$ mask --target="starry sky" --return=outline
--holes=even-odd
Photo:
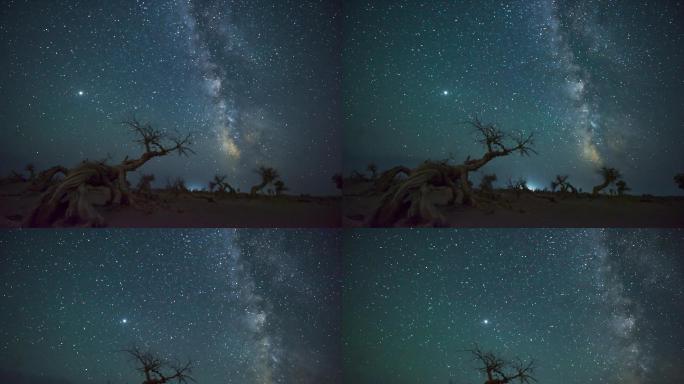
[[[481,383],[485,381],[467,350],[476,343],[507,358],[535,359],[538,367],[536,377],[540,383],[620,383],[641,384],[677,381],[684,362],[684,309],[681,305],[684,295],[684,263],[681,257],[684,235],[681,230],[524,229],[406,230],[358,230],[345,239],[343,306],[343,364],[346,382],[363,383]]]
[[[6,1],[0,9],[0,101],[1,140],[0,173],[7,174],[10,169],[22,169],[29,161],[41,169],[57,164],[72,166],[82,160],[110,158],[113,163],[140,153],[140,149],[119,122],[134,116],[168,132],[194,133],[196,154],[189,159],[173,157],[154,160],[139,171],[156,174],[158,185],[164,185],[167,178],[184,177],[191,188],[204,187],[215,173],[227,174],[229,182],[243,190],[259,181],[253,170],[259,165],[274,166],[294,193],[330,194],[336,190],[330,178],[341,169],[340,34],[339,3],[326,1],[280,1],[170,0],[156,1],[132,0],[100,2],[62,1]]]
[[[500,187],[509,178],[525,177],[533,189],[547,186],[556,174],[570,174],[570,182],[586,191],[600,182],[595,170],[601,166],[618,167],[635,193],[682,194],[671,178],[684,170],[684,161],[679,143],[684,142],[684,31],[680,15],[684,14],[681,1],[551,0],[517,0],[513,1],[457,1],[453,2],[407,1],[353,1],[345,3],[343,100],[345,121],[344,171],[364,169],[367,164],[374,161],[381,169],[400,164],[413,166],[426,159],[443,159],[453,156],[459,163],[469,155],[479,157],[484,151],[475,141],[472,129],[460,123],[475,115],[510,132],[534,132],[539,155],[528,158],[512,157],[495,160],[482,170],[499,174]]]
[[[341,383],[340,350],[340,237],[337,231],[265,230],[105,230],[99,231],[0,231],[0,248],[4,249],[0,264],[0,381],[24,384],[138,383],[143,381],[122,350],[135,344],[150,348],[164,357],[195,360],[194,377],[198,383]]]

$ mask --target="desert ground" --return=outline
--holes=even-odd
[[[113,206],[105,204],[109,196],[105,188],[91,188],[88,193],[88,199],[97,212],[104,218],[103,226],[112,227],[337,227],[341,225],[341,206],[339,197],[281,196],[215,193],[205,192],[174,192],[156,189],[147,197],[138,197],[131,206]],[[40,200],[41,192],[26,191],[28,183],[23,182],[0,184],[0,208],[1,218],[0,227],[21,227],[23,221]]]
[[[428,200],[443,220],[438,226],[467,227],[680,227],[684,225],[684,197],[642,196],[626,195],[622,196],[602,195],[596,196],[586,193],[568,193],[533,191],[517,191],[506,189],[496,189],[486,194],[475,190],[476,205],[448,204],[452,193],[446,188],[434,188],[429,194]],[[344,212],[343,225],[347,227],[378,226],[368,222],[382,201],[382,194],[374,192],[372,182],[356,182],[345,180],[343,211]],[[417,222],[402,219],[395,221],[394,226],[417,226],[436,225],[433,223]]]

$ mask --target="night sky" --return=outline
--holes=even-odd
[[[684,12],[681,1],[523,0],[515,1],[405,1],[383,2],[352,1],[345,3],[344,66],[343,94],[345,115],[345,170],[362,169],[371,161],[384,168],[400,164],[413,166],[426,159],[443,159],[452,155],[459,163],[469,155],[480,157],[483,148],[474,142],[472,129],[460,123],[476,114],[485,122],[497,123],[505,131],[535,132],[539,155],[524,159],[517,156],[495,160],[481,171],[498,173],[500,187],[509,178],[526,177],[531,188],[547,187],[555,174],[570,174],[569,181],[586,190],[600,182],[594,170],[603,165],[619,168],[634,193],[681,194],[672,180],[674,174],[684,171],[681,144],[684,138],[684,31],[681,16]]]
[[[99,160],[111,156],[112,163],[139,154],[141,149],[119,123],[133,115],[169,132],[194,133],[196,154],[188,159],[171,156],[148,163],[139,172],[156,174],[158,186],[177,175],[185,178],[191,188],[205,187],[214,173],[227,174],[229,182],[244,191],[259,180],[253,169],[262,164],[276,168],[294,193],[334,193],[335,187],[329,178],[341,169],[340,34],[339,3],[327,1],[201,1],[175,0],[153,1],[125,1],[6,1],[0,9],[0,108],[1,174],[33,162],[39,170],[56,164],[71,166],[86,158]]]
[[[684,262],[681,257],[684,235],[681,230],[549,230],[545,229],[505,230],[360,230],[345,239],[343,319],[345,383],[442,383],[469,384],[485,382],[468,350],[476,343],[507,358],[536,359],[538,367],[536,377],[540,383],[618,383],[641,384],[679,381],[684,363]]]
[[[340,350],[340,236],[336,231],[246,230],[116,230],[112,231],[0,231],[0,246],[3,250],[0,267],[0,381],[25,384],[140,383],[143,379],[121,350],[135,344],[150,348],[169,358],[193,359],[195,363],[194,377],[198,383],[341,383]]]

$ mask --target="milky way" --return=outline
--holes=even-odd
[[[343,321],[345,375],[348,382],[369,383],[383,382],[406,383],[475,383],[484,381],[467,350],[476,343],[506,358],[534,359],[537,363],[536,376],[540,383],[655,383],[676,379],[684,358],[680,343],[684,334],[684,312],[679,304],[684,296],[684,269],[679,255],[684,237],[681,230],[527,230],[427,230],[357,231],[347,239]]]
[[[383,169],[400,164],[413,166],[427,159],[464,159],[484,152],[465,121],[475,115],[510,132],[535,133],[537,156],[492,161],[482,172],[495,172],[501,180],[522,177],[535,186],[547,187],[556,174],[567,174],[573,184],[587,191],[601,180],[596,171],[600,166],[618,167],[635,193],[680,193],[671,178],[684,168],[684,161],[675,143],[683,142],[684,88],[680,75],[684,70],[684,32],[677,16],[683,13],[681,2],[623,2],[604,0],[557,1],[539,0],[500,2],[461,1],[452,3],[399,1],[389,5],[353,0],[348,7],[343,60],[345,64],[344,98],[345,106],[345,171],[362,170],[372,161]]]
[[[2,231],[0,237],[3,253],[0,277],[2,292],[0,299],[0,381],[38,383],[141,382],[141,377],[121,350],[134,345],[151,349],[167,359],[192,359],[195,363],[194,376],[199,383],[301,383],[340,382],[339,347],[340,283],[338,234],[333,231],[211,230],[119,230],[96,232],[55,231],[37,232]]]

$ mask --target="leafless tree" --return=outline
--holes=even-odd
[[[189,381],[195,381],[192,377],[192,361],[188,360],[185,364],[170,362],[166,361],[149,350],[144,351],[137,347],[133,347],[124,351],[130,355],[136,366],[136,370],[140,372],[144,375],[144,380],[141,384],[160,384],[169,383],[175,381],[178,383],[186,383]]]
[[[684,173],[678,173],[680,174],[676,174],[673,179],[680,189],[684,189]]]
[[[260,184],[253,186],[250,191],[250,195],[254,196],[265,187],[279,178],[279,173],[273,167],[260,166],[254,171],[259,175],[261,179]]]
[[[481,366],[478,370],[487,376],[484,384],[503,384],[515,381],[522,383],[528,383],[531,381],[538,381],[531,375],[534,373],[535,365],[534,359],[527,362],[517,359],[514,361],[508,361],[503,359],[492,352],[483,351],[477,344],[474,349],[470,350],[475,360],[479,362]]]
[[[343,177],[341,173],[335,173],[331,178],[333,182],[334,182],[337,189],[342,189],[343,187]]]
[[[630,191],[631,189],[624,180],[619,180],[615,183],[617,194],[621,196],[625,194],[625,192]]]
[[[278,179],[273,183],[274,187],[275,194],[276,196],[280,196],[283,192],[287,191],[288,189],[285,185],[284,181],[280,179]]]
[[[604,189],[622,177],[620,173],[617,169],[604,166],[597,171],[603,179],[602,183],[593,187],[592,191],[592,195],[596,196]]]
[[[567,181],[569,177],[568,175],[556,175],[556,177],[551,183],[551,191],[555,193],[558,188],[561,193],[565,193],[569,192],[573,193],[577,193],[577,189],[573,185]]]
[[[231,194],[235,194],[236,190],[226,181],[227,177],[226,175],[218,175],[214,175],[213,180],[209,182],[209,191],[215,191],[221,193],[225,193],[227,192]]]
[[[110,165],[105,161],[85,161],[74,168],[67,171],[63,179],[47,188],[30,214],[23,223],[24,226],[51,226],[56,224],[76,224],[88,226],[99,226],[104,224],[104,220],[87,199],[88,190],[93,187],[105,187],[111,192],[107,205],[129,205],[134,203],[133,195],[130,191],[128,182],[126,178],[127,173],[138,169],[151,159],[174,153],[184,156],[194,153],[191,148],[191,138],[189,134],[181,137],[171,136],[160,130],[154,128],[149,124],[142,124],[134,118],[121,123],[135,136],[134,141],[142,146],[144,151],[139,157],[131,159],[127,157],[120,163],[116,165]]]
[[[497,178],[496,174],[485,174],[482,178],[480,184],[480,188],[482,191],[491,192],[493,189],[493,184],[497,179]]]
[[[155,176],[152,174],[143,174],[140,178],[137,184],[136,189],[137,193],[148,198],[152,196],[152,190],[151,183],[155,180]]]
[[[442,161],[426,161],[417,168],[411,171],[407,178],[389,188],[382,198],[379,206],[372,215],[367,223],[371,226],[381,226],[394,225],[403,218],[410,222],[437,225],[444,224],[441,215],[433,216],[436,212],[427,200],[430,193],[435,187],[445,187],[451,190],[451,204],[477,205],[468,176],[470,172],[475,172],[494,159],[516,153],[525,156],[535,153],[533,135],[510,135],[505,133],[493,124],[483,124],[476,115],[472,120],[465,122],[474,129],[477,136],[477,141],[483,145],[486,151],[480,158],[467,157],[461,164],[450,164],[450,159]]]
[[[367,170],[371,173],[371,177],[370,175],[371,180],[375,180],[377,176],[377,165],[373,163],[369,163],[367,166]]]

